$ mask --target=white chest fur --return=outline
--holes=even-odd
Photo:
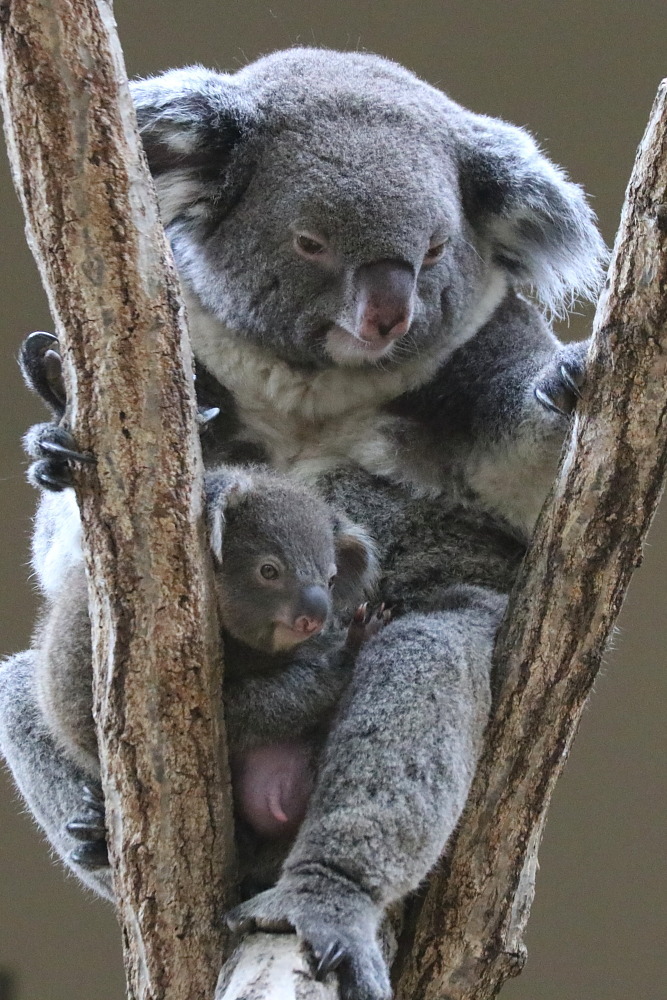
[[[354,461],[375,474],[391,475],[395,465],[394,446],[386,430],[389,420],[381,411],[388,401],[426,382],[449,354],[473,335],[486,322],[506,292],[506,280],[500,272],[492,272],[486,289],[456,337],[429,353],[423,353],[392,370],[379,367],[338,367],[316,372],[300,371],[236,335],[204,310],[193,295],[185,294],[194,352],[213,375],[233,393],[245,431],[244,437],[262,444],[268,450],[272,466],[309,481],[331,468]]]

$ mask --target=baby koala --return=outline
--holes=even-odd
[[[347,631],[340,624],[340,615],[357,607],[374,583],[377,569],[373,543],[363,530],[332,509],[312,491],[265,469],[220,466],[205,475],[207,516],[215,569],[215,584],[225,651],[224,700],[236,814],[241,826],[240,852],[246,842],[291,837],[301,823],[312,787],[317,755],[349,678],[358,646],[389,619],[382,611],[370,621],[358,609]],[[85,569],[79,563],[70,569],[66,587],[49,603],[37,636],[37,687],[39,703],[52,734],[92,780],[100,775],[92,710],[92,648]],[[89,868],[107,864],[103,806],[95,792],[89,790],[80,816],[72,817],[67,830],[81,842],[71,858]]]

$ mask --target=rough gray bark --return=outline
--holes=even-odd
[[[138,1000],[194,1000],[212,996],[224,944],[221,915],[233,880],[230,794],[220,728],[221,667],[216,616],[203,523],[202,464],[196,432],[192,362],[177,282],[140,143],[111,9],[103,0],[0,0],[0,37],[3,111],[13,177],[26,215],[28,239],[41,272],[65,357],[70,420],[79,446],[96,456],[96,464],[83,469],[76,484],[84,521],[95,650],[95,703],[115,886],[122,929],[129,994]]]
[[[662,81],[629,183],[606,288],[597,309],[584,399],[580,403],[554,491],[545,506],[495,650],[498,668],[507,679],[486,736],[485,749],[456,840],[423,894],[408,905],[393,975],[397,1000],[491,1000],[506,979],[521,972],[525,959],[523,934],[533,899],[538,847],[551,794],[571,746],[583,708],[633,572],[641,563],[642,545],[662,491],[667,462],[667,87]],[[255,934],[241,945],[220,977],[217,1000],[303,1000],[335,1000],[335,989],[304,981],[304,960],[296,938]]]

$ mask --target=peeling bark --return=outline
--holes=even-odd
[[[196,433],[192,361],[176,274],[159,220],[153,187],[140,146],[121,53],[109,4],[100,0],[0,0],[3,111],[13,177],[26,215],[28,240],[40,270],[64,352],[70,423],[80,447],[93,453],[97,464],[82,469],[76,483],[83,517],[95,654],[95,704],[110,845],[130,996],[143,1000],[194,1000],[212,996],[224,945],[221,915],[233,884],[230,794],[221,730],[219,633],[203,522],[202,462]]]

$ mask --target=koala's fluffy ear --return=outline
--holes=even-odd
[[[168,226],[178,215],[204,215],[213,203],[218,210],[225,210],[224,200],[234,201],[234,187],[244,187],[242,178],[230,178],[226,172],[233,149],[253,131],[258,119],[253,104],[231,77],[195,65],[131,83],[130,87],[136,110],[140,134],[157,189],[163,225]]]
[[[211,550],[217,563],[221,564],[223,560],[223,546],[226,512],[241,501],[253,490],[254,486],[251,475],[243,470],[225,466],[221,466],[207,472],[205,476],[205,487],[208,531]]]
[[[372,588],[376,581],[378,573],[378,564],[374,543],[366,531],[337,512],[334,516],[334,536],[336,556],[337,573],[333,589],[334,604],[341,609],[358,604],[363,598],[364,594]]]
[[[600,285],[608,253],[597,228],[595,215],[589,206],[583,191],[543,155],[530,135],[522,129],[491,118],[470,114],[463,118],[459,154],[460,180],[466,214],[482,236],[490,240],[495,258],[519,283],[529,285],[540,300],[556,313],[579,297],[593,298]]]

